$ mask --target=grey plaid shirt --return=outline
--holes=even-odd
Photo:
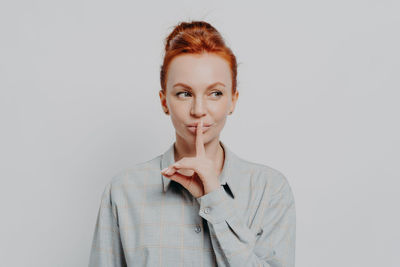
[[[273,168],[241,159],[220,140],[225,153],[225,159],[223,169],[219,177],[221,184],[220,188],[196,199],[179,184],[163,176],[160,170],[174,163],[174,142],[165,153],[145,162],[136,164],[132,168],[116,174],[105,187],[97,217],[89,262],[89,267],[122,266],[264,266],[276,267],[280,266],[293,267],[295,263],[295,250],[296,220],[294,197],[289,183],[283,174]]]

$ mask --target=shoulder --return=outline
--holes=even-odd
[[[106,185],[106,189],[111,193],[113,191],[117,191],[122,188],[134,184],[140,188],[141,186],[150,185],[161,182],[160,164],[161,160],[161,154],[147,161],[137,163],[129,167],[130,168],[123,169],[114,174],[109,180]]]
[[[264,191],[268,191],[268,195],[271,196],[283,194],[290,198],[293,198],[293,192],[288,179],[285,174],[279,170],[266,164],[259,163],[246,160],[240,157],[236,156],[235,164],[238,172],[240,168],[243,172],[248,173],[253,180],[253,184],[259,187],[264,188]]]

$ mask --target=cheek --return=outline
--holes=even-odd
[[[186,111],[189,108],[185,107],[188,105],[180,104],[174,104],[176,105],[171,105],[171,111],[178,115]]]
[[[177,124],[180,124],[187,121],[187,117],[190,111],[190,107],[189,106],[184,104],[185,103],[171,103],[170,108],[170,114],[171,118],[174,123],[175,126],[177,126]]]
[[[224,120],[228,114],[229,112],[229,107],[228,103],[218,103],[218,105],[214,105],[210,107],[210,112],[212,113],[215,120]]]

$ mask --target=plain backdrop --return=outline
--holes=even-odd
[[[395,0],[275,1],[74,1],[7,1],[0,1],[0,210],[0,266],[78,267],[87,265],[101,195],[105,186],[114,174],[137,163],[149,160],[163,153],[175,139],[175,132],[169,117],[162,112],[158,94],[160,89],[159,74],[163,53],[164,39],[179,21],[206,20],[218,29],[237,57],[239,101],[233,115],[229,116],[220,138],[240,157],[275,168],[287,177],[295,196],[297,218],[296,267],[356,267],[399,267],[400,213],[400,140],[399,113],[400,91],[400,2]]]

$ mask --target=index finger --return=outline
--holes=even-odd
[[[203,121],[201,118],[197,125],[196,130],[196,155],[198,156],[205,155],[205,151],[204,144],[202,128],[203,128]]]

